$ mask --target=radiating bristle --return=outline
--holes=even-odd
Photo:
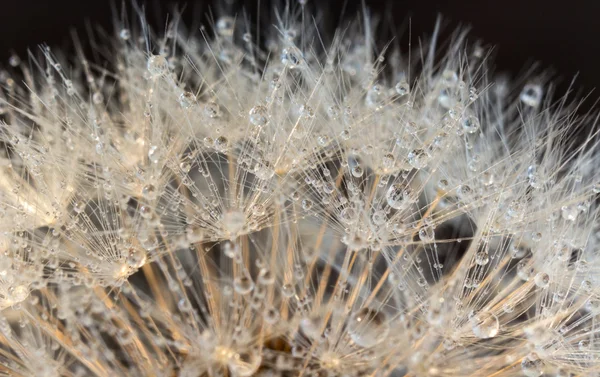
[[[545,77],[525,77],[518,86],[494,75],[484,48],[467,44],[464,32],[459,31],[447,44],[438,42],[439,23],[430,41],[409,52],[395,41],[379,41],[375,20],[365,11],[362,19],[329,35],[320,34],[318,23],[301,1],[280,10],[271,27],[254,36],[245,18],[222,17],[196,34],[186,32],[176,14],[162,34],[155,34],[143,18],[137,27],[116,22],[116,34],[95,50],[108,62],[87,61],[79,45],[76,61],[59,59],[47,46],[28,66],[15,56],[1,78],[0,181],[0,375],[29,377],[82,376],[283,377],[442,376],[594,376],[600,373],[600,341],[596,341],[600,311],[600,270],[597,196],[600,192],[596,114],[579,115],[566,97],[555,102]]]

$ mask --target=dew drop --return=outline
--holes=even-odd
[[[351,171],[352,176],[359,178],[363,176],[364,171],[362,167],[358,165],[357,165],[353,167]]]
[[[405,206],[408,201],[410,193],[410,189],[408,187],[398,183],[396,183],[391,185],[386,194],[386,199],[389,206],[394,209],[400,209]]]
[[[422,149],[415,149],[408,154],[408,163],[416,169],[419,169],[424,168],[427,164],[427,156],[426,152]]]
[[[528,377],[537,377],[542,375],[544,370],[544,362],[540,359],[538,355],[534,353],[531,353],[524,357],[521,363],[521,369],[524,375]]]
[[[231,235],[238,235],[244,228],[246,221],[244,213],[240,211],[236,210],[232,210],[224,213],[222,219],[223,229]]]
[[[188,109],[196,105],[196,96],[191,92],[188,91],[181,93],[179,97],[179,103],[182,108],[187,109]]]
[[[389,328],[385,314],[376,310],[366,307],[354,313],[349,319],[347,331],[353,341],[358,345],[362,347],[372,347],[384,341],[389,333]]]
[[[429,225],[426,225],[419,229],[419,238],[424,242],[431,242],[435,240],[435,233],[433,227]]]
[[[464,131],[470,134],[476,133],[479,129],[480,128],[480,124],[479,120],[476,116],[472,115],[471,115],[464,117],[462,121],[462,126]]]
[[[249,112],[250,121],[253,125],[258,126],[263,126],[267,124],[268,120],[268,111],[266,107],[262,105],[258,105],[253,107],[252,107],[250,111]]]
[[[10,295],[11,302],[12,301],[16,303],[19,303],[23,301],[28,297],[29,293],[29,289],[24,285],[18,285],[9,288],[8,292]]]
[[[541,102],[543,91],[541,86],[536,84],[526,84],[520,94],[520,100],[526,105],[532,107],[537,107]]]
[[[384,155],[382,160],[383,166],[383,167],[387,169],[391,169],[394,167],[395,163],[395,158],[393,154],[389,153],[385,155]]]
[[[313,207],[313,203],[312,200],[308,199],[303,199],[302,202],[302,208],[307,211],[311,209]]]
[[[232,17],[226,16],[218,19],[217,24],[216,22],[216,27],[218,34],[224,37],[230,37],[233,35],[234,31],[235,21]]]
[[[251,292],[254,288],[254,283],[250,277],[246,276],[235,277],[233,284],[234,286],[234,290],[238,293],[242,295],[245,295]]]
[[[548,274],[544,272],[540,272],[535,275],[534,279],[534,283],[540,288],[544,289],[548,287],[550,282],[550,278]]]
[[[128,251],[126,258],[126,262],[128,266],[134,269],[138,269],[142,267],[146,263],[147,257],[146,253],[142,248],[131,247]]]
[[[157,77],[165,74],[168,70],[168,63],[165,57],[161,55],[152,55],[148,60],[147,64],[147,68],[150,73],[153,77]]]
[[[127,29],[122,29],[119,33],[119,38],[122,40],[126,41],[130,39],[131,35],[130,31]]]
[[[476,314],[470,318],[471,326],[473,332],[475,336],[482,339],[486,339],[495,337],[499,331],[499,321],[497,317],[493,314],[488,312],[481,312]]]
[[[396,93],[401,96],[403,96],[407,94],[409,94],[410,90],[409,84],[405,81],[399,81],[395,86]]]
[[[256,372],[260,366],[262,361],[262,357],[258,349],[252,348],[245,351],[237,353],[232,357],[229,360],[227,364],[233,376],[234,377],[247,377],[254,376]]]
[[[475,259],[475,263],[478,265],[483,266],[488,264],[490,259],[488,253],[484,251],[479,251],[481,252],[476,253]]]
[[[214,144],[215,149],[220,152],[226,152],[228,148],[229,143],[228,139],[224,136],[220,136],[215,139]]]
[[[289,68],[293,69],[300,65],[302,61],[302,54],[300,50],[294,46],[290,47],[284,48],[281,54],[281,62]]]

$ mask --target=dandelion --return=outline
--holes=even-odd
[[[459,31],[445,48],[436,47],[438,26],[428,45],[410,53],[394,42],[375,43],[376,29],[366,11],[364,19],[331,35],[320,34],[303,2],[281,9],[275,26],[258,37],[244,20],[225,15],[196,35],[180,27],[177,13],[162,35],[153,33],[143,18],[138,28],[117,21],[116,36],[105,43],[109,63],[90,62],[80,51],[74,64],[60,59],[46,45],[30,66],[11,58],[12,70],[2,72],[0,143],[0,374],[14,376],[341,376],[591,376],[600,372],[600,341],[596,341],[600,306],[600,271],[597,197],[600,187],[597,126],[594,114],[579,116],[566,98],[552,103],[551,86],[542,79],[528,76],[525,85],[511,86],[495,77],[483,48],[466,44],[465,34]]]

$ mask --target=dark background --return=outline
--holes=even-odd
[[[558,86],[558,92],[564,92],[577,73],[576,87],[582,95],[588,94],[595,88],[600,88],[600,1],[592,0],[559,1],[549,0],[506,0],[420,1],[364,0],[372,12],[384,15],[400,28],[411,18],[413,46],[417,36],[431,32],[438,13],[444,16],[447,36],[457,25],[470,26],[472,39],[479,38],[491,45],[495,45],[495,59],[497,69],[508,72],[514,77],[536,62],[550,73]],[[23,57],[27,48],[35,50],[42,41],[52,46],[67,49],[72,48],[71,29],[84,36],[86,32],[86,23],[100,25],[108,30],[112,30],[111,4],[122,5],[118,0],[2,0],[0,30],[0,64],[4,66],[13,50]],[[326,11],[327,17],[336,23],[342,8],[347,16],[355,17],[361,6],[359,1],[342,1],[308,0],[308,4],[315,1]],[[186,5],[185,20],[206,20],[205,13],[210,9],[224,8],[223,2],[195,1],[177,2]],[[173,2],[136,0],[140,3],[145,3],[150,20],[162,27]],[[257,0],[249,0],[244,2],[237,1],[252,15],[256,14]],[[596,100],[600,95],[594,90],[588,102]],[[261,0],[262,7],[270,7],[269,0]]]

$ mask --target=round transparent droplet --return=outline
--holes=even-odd
[[[10,296],[10,300],[16,303],[18,303],[23,301],[28,297],[29,293],[29,289],[24,285],[15,285],[17,286],[10,287],[8,291],[8,292]]]
[[[220,136],[215,139],[214,144],[215,149],[219,151],[219,152],[223,152],[227,151],[229,144],[229,143],[228,139],[224,136]]]
[[[265,106],[261,105],[257,105],[257,106],[252,107],[249,113],[250,122],[254,125],[257,126],[263,126],[267,124],[268,120],[268,110]]]
[[[405,81],[399,81],[395,86],[396,93],[401,96],[403,96],[410,93],[410,88],[409,84]]]
[[[538,272],[535,276],[534,278],[534,282],[537,287],[544,289],[548,287],[550,283],[550,277],[547,273],[543,272]]]
[[[233,286],[234,284],[234,289],[238,294],[245,295],[251,292],[254,288],[254,283],[250,277],[246,276],[235,277],[234,281]]]
[[[160,55],[153,55],[149,57],[147,64],[147,68],[150,74],[154,77],[160,76],[166,74],[168,71],[168,62],[164,56]]]
[[[142,267],[146,262],[147,258],[146,251],[140,248],[134,247],[130,247],[128,251],[126,258],[126,262],[128,266],[134,269],[138,269]]]
[[[119,38],[122,40],[126,41],[130,39],[131,35],[130,31],[127,29],[122,29],[119,33]]]
[[[432,226],[428,225],[426,225],[419,229],[419,238],[424,242],[431,242],[435,240],[435,232]]]
[[[283,49],[281,56],[281,62],[289,68],[294,69],[301,64],[303,59],[301,51],[297,48],[293,46]]]
[[[480,124],[479,120],[476,116],[472,115],[470,115],[463,118],[462,123],[463,130],[467,133],[471,134],[475,133],[479,130],[480,126]]]
[[[540,105],[542,99],[543,91],[541,86],[536,84],[526,84],[520,94],[520,100],[526,105],[532,107],[536,107]]]
[[[534,353],[531,353],[524,357],[521,363],[521,370],[526,377],[536,377],[541,376],[544,372],[544,362],[540,359],[538,355]]]
[[[191,108],[192,107],[196,105],[196,96],[191,92],[187,91],[180,94],[179,99],[180,106],[185,109]]]
[[[231,235],[238,235],[244,228],[246,223],[246,219],[244,213],[240,211],[236,210],[232,210],[224,213],[222,217],[222,221],[223,229]]]
[[[224,17],[219,18],[216,24],[216,28],[219,35],[225,37],[230,37],[233,35],[234,31],[235,21],[232,17],[226,16]]]
[[[347,330],[351,338],[358,346],[365,347],[372,347],[384,341],[389,333],[389,327],[385,314],[377,310],[366,307],[359,310],[352,315],[349,320]]]
[[[396,209],[400,209],[406,205],[408,201],[410,192],[407,186],[397,183],[391,185],[386,194],[386,201],[390,207]]]
[[[483,339],[493,338],[498,334],[499,330],[499,321],[497,317],[493,314],[488,312],[482,312],[477,314],[470,318],[471,326],[473,332],[476,337]]]
[[[156,187],[152,184],[148,184],[142,187],[142,195],[147,198],[150,199],[155,199],[157,196],[157,191]]]
[[[427,164],[427,156],[426,152],[422,149],[416,149],[408,153],[408,163],[416,169],[419,169],[424,168]]]
[[[483,266],[488,264],[490,259],[488,253],[484,251],[479,251],[481,252],[476,253],[475,259],[475,263],[478,265],[479,265]]]
[[[359,178],[363,176],[364,172],[363,168],[361,166],[357,165],[351,169],[351,173],[353,177]]]
[[[73,203],[73,211],[78,214],[84,212],[86,207],[86,203],[83,201],[77,201]]]
[[[313,203],[312,200],[308,199],[303,199],[302,202],[302,208],[307,211],[311,209],[313,207]]]
[[[158,146],[152,146],[149,148],[148,157],[150,161],[150,162],[155,163],[155,164],[159,162],[161,157],[161,154],[159,149]]]
[[[261,364],[262,360],[262,356],[259,350],[254,348],[251,348],[245,351],[237,353],[230,358],[227,364],[233,376],[234,377],[247,377],[254,376],[256,371],[258,370]]]
[[[204,109],[204,113],[207,117],[212,118],[218,118],[220,115],[220,108],[219,104],[213,101],[210,101],[205,104]]]

